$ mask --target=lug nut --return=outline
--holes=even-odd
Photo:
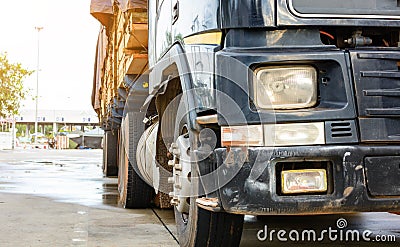
[[[174,166],[175,164],[174,160],[169,160],[168,163],[169,166]]]
[[[178,147],[176,143],[171,143],[171,145],[169,149],[170,154],[171,153],[174,153],[174,149],[175,151]]]
[[[174,206],[177,206],[179,203],[179,199],[177,197],[173,197],[175,198],[171,199],[170,204]]]
[[[178,171],[182,171],[182,165],[179,163],[175,164],[174,163],[174,168]]]
[[[173,149],[172,151],[173,155],[178,156],[180,155],[180,150],[178,149]]]

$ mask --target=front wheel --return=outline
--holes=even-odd
[[[239,246],[241,238],[243,225],[243,215],[236,215],[225,213],[216,213],[208,211],[198,207],[195,203],[196,202],[191,200],[192,208],[191,206],[187,216],[175,209],[175,219],[177,224],[179,241],[181,247],[187,247],[191,246],[202,247],[218,247],[227,246],[234,247]]]
[[[182,133],[171,146],[171,150],[173,154],[173,158],[172,163],[174,167],[173,171],[174,185],[172,204],[174,204],[174,210],[180,246],[185,247],[211,247],[228,246],[232,247],[239,246],[242,233],[243,223],[244,219],[243,215],[237,215],[220,212],[217,213],[208,211],[197,206],[196,200],[200,186],[198,181],[197,164],[196,162],[191,161],[190,142],[189,134],[187,128],[183,127]]]

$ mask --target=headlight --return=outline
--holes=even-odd
[[[264,140],[266,146],[281,146],[304,145],[316,145],[325,144],[325,126],[323,122],[314,122],[312,123],[298,123],[276,124],[272,124],[264,125],[264,130],[265,142]]]
[[[254,101],[257,107],[263,109],[295,109],[311,107],[317,103],[317,73],[315,68],[311,66],[287,66],[283,67],[274,67],[260,68],[255,71],[254,94]]]

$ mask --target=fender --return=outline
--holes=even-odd
[[[162,58],[155,65],[150,71],[149,76],[149,95],[142,106],[140,111],[144,111],[148,106],[155,98],[155,96],[165,93],[165,89],[167,88],[171,78],[179,76],[181,84],[182,90],[184,92],[185,100],[187,104],[187,109],[189,109],[189,124],[191,129],[196,129],[196,122],[195,122],[197,115],[196,110],[196,106],[193,93],[190,91],[193,89],[192,76],[191,72],[185,52],[180,43],[175,43]],[[177,71],[173,70],[168,71],[174,64]]]

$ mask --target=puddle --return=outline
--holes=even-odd
[[[33,163],[36,163],[48,165],[52,165],[53,163],[54,162],[46,161],[37,161]]]
[[[30,151],[12,151],[0,154],[0,160],[4,165],[0,166],[0,191],[5,192],[28,194],[38,195],[69,203],[76,203],[87,206],[113,206],[117,204],[117,179],[104,178],[101,170],[102,154],[102,150],[91,150],[86,152],[71,150],[51,150],[46,151],[36,150]],[[19,163],[19,166],[14,166],[15,163]]]
[[[118,206],[118,194],[103,194],[102,196],[102,200],[103,204],[113,206]]]

